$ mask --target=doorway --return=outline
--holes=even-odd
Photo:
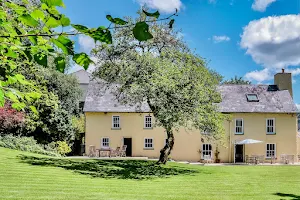
[[[244,145],[235,145],[235,162],[244,162]]]
[[[126,152],[126,156],[127,156],[131,157],[132,155],[132,138],[123,138],[123,144],[126,145],[127,145]]]

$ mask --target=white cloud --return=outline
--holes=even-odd
[[[157,9],[161,12],[166,13],[174,13],[176,8],[179,10],[181,9],[183,5],[181,1],[182,0],[137,0],[141,5],[145,5],[145,4],[149,7],[153,9]]]
[[[276,1],[277,0],[254,0],[253,4],[252,5],[252,9],[256,11],[263,12],[265,11],[267,7]]]
[[[298,110],[299,112],[300,110],[300,104],[296,104],[296,106]]]
[[[247,54],[251,56],[256,63],[261,65],[266,69],[259,71],[249,72],[246,77],[254,78],[258,81],[268,80],[271,76],[267,76],[267,72],[270,74],[274,73],[282,68],[285,68],[295,75],[300,75],[300,69],[293,69],[292,66],[300,66],[300,15],[285,15],[281,16],[274,16],[252,21],[244,28],[240,44],[241,48],[245,49]]]
[[[91,37],[84,35],[80,35],[78,38],[78,40],[80,51],[82,51],[88,54],[90,54],[90,52],[94,47],[95,49],[95,44],[94,39],[91,38]]]
[[[220,36],[213,36],[212,38],[214,42],[215,43],[226,42],[230,41],[230,38],[228,36],[224,35]]]
[[[262,70],[258,70],[252,71],[248,73],[246,73],[245,78],[246,79],[252,81],[257,81],[259,83],[266,82],[264,81],[272,80],[273,76],[273,73],[268,69],[266,68]]]
[[[285,71],[291,73],[292,73],[293,76],[299,75],[300,73],[300,68],[296,68],[294,69],[289,69]]]
[[[216,4],[217,0],[209,0],[207,1],[211,4]]]

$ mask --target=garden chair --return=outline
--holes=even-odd
[[[280,157],[280,162],[283,164],[288,164],[287,155],[285,154],[281,154]]]
[[[127,145],[123,145],[121,150],[120,151],[120,156],[122,157],[126,157],[126,153]]]
[[[295,156],[293,155],[286,155],[286,159],[287,163],[286,164],[292,163],[293,165],[294,163]]]
[[[113,157],[115,157],[120,156],[121,150],[120,152],[120,147],[118,147],[114,150],[112,150],[111,155]]]
[[[258,155],[257,158],[257,163],[259,164],[260,163],[264,163],[265,159],[264,155]]]
[[[212,163],[213,161],[212,156],[210,155],[205,155],[203,156],[204,162],[209,163],[209,162]]]
[[[89,147],[89,151],[88,156],[91,157],[95,157],[96,155],[96,149],[94,145],[90,145]]]

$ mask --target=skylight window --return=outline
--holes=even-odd
[[[277,85],[269,85],[267,91],[278,91],[279,89]]]
[[[246,95],[247,97],[247,101],[250,102],[259,102],[259,100],[257,94],[248,94]]]

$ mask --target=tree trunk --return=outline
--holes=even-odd
[[[166,164],[167,160],[168,162],[168,157],[170,154],[173,148],[174,144],[174,137],[173,133],[171,129],[168,129],[167,132],[167,141],[163,149],[161,149],[160,153],[160,157],[157,163],[160,164]]]

